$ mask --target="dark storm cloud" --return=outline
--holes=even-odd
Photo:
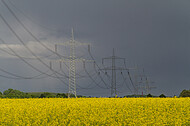
[[[182,89],[187,88],[190,82],[189,75],[190,71],[189,67],[190,59],[189,57],[190,51],[189,37],[190,21],[189,9],[190,1],[186,0],[140,0],[122,0],[118,1],[114,0],[98,0],[94,1],[84,0],[77,1],[73,0],[31,0],[33,1],[25,0],[15,0],[17,1],[10,0],[12,3],[33,20],[31,20],[21,14],[12,5],[12,7],[21,19],[35,32],[39,32],[40,38],[48,41],[48,38],[59,38],[59,41],[64,38],[70,39],[70,28],[74,26],[76,39],[82,42],[92,42],[92,50],[93,54],[100,63],[102,57],[112,56],[112,49],[114,47],[118,56],[127,58],[131,68],[134,63],[136,63],[145,68],[145,72],[154,79],[156,88],[153,93],[157,94],[164,93],[168,95],[178,95]],[[4,7],[4,14],[8,16],[10,23],[13,18]],[[90,91],[84,91],[87,95]],[[11,5],[7,0],[7,4]]]

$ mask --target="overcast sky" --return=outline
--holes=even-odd
[[[42,45],[46,45],[50,49],[54,50],[54,44],[69,41],[71,34],[71,28],[74,28],[75,39],[80,42],[91,43],[91,52],[97,63],[101,67],[101,58],[112,56],[112,49],[115,48],[116,55],[120,57],[126,58],[126,63],[128,68],[133,68],[137,63],[141,74],[143,67],[145,73],[153,83],[149,85],[157,88],[151,90],[151,94],[158,95],[163,93],[169,96],[178,95],[184,89],[189,89],[190,81],[190,43],[189,45],[190,37],[190,1],[188,0],[111,0],[93,0],[95,1],[84,0],[5,0],[7,4],[17,17],[25,26],[42,44],[36,41],[22,26],[15,18],[1,0],[0,3],[0,13],[10,26],[22,40],[22,43],[18,39],[2,19],[0,17],[0,36],[1,40],[0,49],[0,75],[12,77],[13,79],[1,77],[0,90],[1,92],[9,88],[17,89],[25,92],[30,91],[34,92],[37,91],[64,92],[68,92],[68,87],[64,85],[61,80],[50,77],[42,78],[48,76],[39,72],[43,72],[56,77],[47,66],[50,60],[59,59],[54,54]],[[94,82],[87,77],[81,79],[77,77],[77,94],[92,96],[110,96],[110,89],[106,89],[104,84],[96,73],[93,68],[93,64],[88,63],[88,70],[95,80],[102,88],[98,87]],[[128,94],[132,94],[123,82],[121,75],[121,71],[117,71],[117,78],[118,94],[121,96]],[[82,56],[87,59],[91,59],[88,53],[87,47],[79,47],[77,50],[77,56]],[[68,56],[70,51],[67,47],[59,46],[58,51],[61,55]],[[16,77],[1,70],[3,69],[18,76],[27,77],[35,77],[32,79],[14,79]],[[109,88],[111,79],[102,73],[100,74]],[[82,75],[87,76],[82,68],[82,63],[78,63],[77,69]],[[59,63],[53,62],[52,65],[56,71],[63,75],[59,69]],[[27,47],[37,56],[43,61],[36,60],[30,51],[25,47]],[[126,82],[132,91],[134,90],[127,78]],[[130,70],[134,82],[134,70]],[[68,70],[63,66],[64,71],[68,74]],[[67,84],[68,86],[68,79],[62,79]],[[37,75],[41,75],[39,79],[34,79]],[[34,70],[28,63],[35,67]],[[119,62],[117,65],[122,66]],[[81,87],[86,88],[88,89],[81,89]],[[111,72],[107,73],[111,76]],[[127,76],[126,72],[123,76]],[[16,52],[17,56],[13,53]]]

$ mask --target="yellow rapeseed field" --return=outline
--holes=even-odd
[[[166,125],[190,125],[190,98],[75,98],[70,99],[56,98],[45,98],[43,99],[0,99],[0,125],[27,125],[27,126],[31,125],[35,126],[40,125],[46,126],[47,125],[52,126],[61,125],[65,126],[66,125],[78,126],[79,125],[111,125],[116,126],[136,125],[140,126],[145,125],[155,125],[159,126]]]

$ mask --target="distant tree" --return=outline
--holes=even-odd
[[[63,93],[59,93],[55,96],[58,98],[67,98],[67,95]]]
[[[147,97],[154,97],[150,94],[148,94]]]
[[[86,96],[78,95],[77,94],[77,98],[86,98]]]
[[[20,97],[24,98],[32,98],[32,97],[29,93],[26,93]]]
[[[32,94],[31,97],[32,98],[38,98],[40,96]]]
[[[0,98],[4,97],[3,96],[1,91],[0,94]]]
[[[162,98],[166,98],[167,97],[163,94],[162,94],[158,97]]]
[[[84,96],[80,95],[77,95],[77,98],[82,98]]]
[[[3,93],[4,97],[11,98],[27,98],[31,97],[29,94],[22,92],[18,90],[15,90],[10,88],[10,89],[4,91]]]
[[[180,93],[179,97],[190,97],[190,90],[184,90]]]
[[[68,96],[64,93],[62,93],[62,97],[64,98],[68,98]]]
[[[57,97],[53,94],[48,92],[45,92],[41,94],[39,98],[52,98]]]
[[[13,91],[13,89],[9,88],[9,89],[4,91],[3,93],[4,95],[8,95],[9,93]]]
[[[44,98],[47,97],[43,94],[41,94],[39,98]]]
[[[57,93],[56,96],[57,98],[61,98],[61,94],[59,93]]]

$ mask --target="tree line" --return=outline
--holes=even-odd
[[[36,92],[32,93],[32,92],[27,93],[17,90],[13,89],[9,88],[11,89],[6,90],[2,93],[1,91],[0,94],[0,98],[68,98],[68,94],[66,93],[58,93],[42,92]],[[179,97],[190,97],[190,90],[184,90],[180,93]],[[144,97],[159,97],[164,98],[167,97],[163,94],[162,94],[158,96],[154,96],[150,94],[143,96]],[[123,96],[126,97],[142,97],[141,95],[129,95],[127,96]],[[85,96],[79,95],[76,97],[87,97]],[[71,94],[70,98],[71,97],[75,97],[75,96]],[[88,96],[89,98],[92,96]]]
[[[7,90],[6,90],[2,93],[1,91],[0,94],[0,98],[67,98],[68,96],[68,94],[62,93],[57,93],[43,92],[39,93],[41,92],[31,93],[27,93],[17,90],[11,89],[11,88]],[[71,94],[71,97],[74,97],[74,95],[72,96]]]
[[[179,97],[190,97],[190,90],[184,90],[180,93]]]

